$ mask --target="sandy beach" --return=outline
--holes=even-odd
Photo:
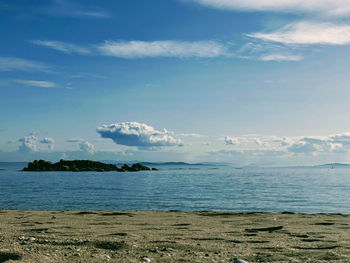
[[[233,262],[235,257],[251,262],[350,262],[350,219],[349,215],[333,214],[252,213],[204,212],[177,212],[125,211],[38,211],[0,210],[0,262]]]

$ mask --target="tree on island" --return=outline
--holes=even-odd
[[[34,160],[33,162],[29,162],[27,167],[23,168],[22,172],[23,171],[60,171],[83,172],[91,171],[102,172],[115,171],[120,172],[132,172],[143,171],[158,170],[155,168],[150,169],[150,168],[140,163],[133,164],[131,167],[125,164],[120,168],[113,164],[107,164],[100,162],[88,160],[77,160],[69,161],[61,159],[58,163],[52,163],[48,161],[42,160]]]

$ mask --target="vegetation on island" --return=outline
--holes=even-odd
[[[102,172],[114,171],[121,172],[134,172],[141,171],[158,170],[155,168],[150,168],[140,163],[137,163],[130,166],[125,164],[120,168],[113,164],[108,164],[96,161],[84,160],[74,160],[70,161],[66,160],[60,160],[59,162],[55,163],[43,160],[36,160],[32,162],[29,162],[27,167],[23,168],[22,172],[23,171],[60,171],[83,172],[91,171]]]

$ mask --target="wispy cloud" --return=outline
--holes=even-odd
[[[34,40],[30,42],[34,43],[33,44],[46,47],[69,54],[76,53],[84,55],[91,54],[92,52],[89,48],[83,47],[77,45],[59,41],[48,41],[38,40]]]
[[[193,42],[177,41],[152,41],[148,42],[144,41],[106,41],[103,44],[98,46],[98,49],[101,54],[107,56],[111,56],[130,59],[134,58],[157,57],[178,57],[182,58],[191,57],[210,58],[228,55],[228,47],[225,45],[215,41],[197,41]]]
[[[13,71],[17,70],[24,71],[33,72],[37,71],[44,72],[51,72],[50,67],[47,65],[41,62],[29,60],[13,57],[0,57],[0,71]]]
[[[157,57],[166,57],[187,58],[191,57],[206,58],[211,58],[223,56],[230,56],[230,43],[223,43],[215,41],[170,41],[172,40],[164,41],[105,41],[104,43],[90,46],[81,46],[60,41],[51,41],[33,40],[32,43],[38,45],[46,47],[69,54],[78,53],[76,54],[86,55],[91,54],[116,57],[120,58],[131,59]]]
[[[278,30],[268,33],[259,32],[246,35],[253,38],[271,42],[276,42],[289,45],[313,45],[317,44],[324,45],[343,45],[350,44],[350,25],[346,24],[323,23],[311,22],[307,21],[298,22],[289,24],[285,26]]]
[[[109,13],[100,11],[74,11],[76,12],[72,12],[71,15],[80,17],[101,18],[109,18],[111,17]]]
[[[199,4],[213,8],[228,10],[253,11],[268,11],[277,12],[300,13],[316,13],[329,16],[346,16],[350,15],[350,2],[346,0],[278,0],[210,0],[181,0],[186,1],[195,2]]]
[[[49,81],[45,81],[29,80],[14,80],[14,82],[29,86],[35,87],[48,88],[53,88],[57,86],[54,82]]]
[[[47,9],[47,13],[50,15],[57,16],[63,16],[75,18],[82,18],[103,19],[110,18],[111,16],[109,13],[103,10],[96,10],[96,8],[92,8],[92,7],[89,8],[78,4],[72,1],[68,0],[53,0],[53,2],[52,6]]]
[[[303,56],[299,55],[290,55],[280,54],[274,53],[276,54],[266,54],[259,57],[259,60],[266,61],[279,61],[277,62],[286,61],[299,61],[303,59]]]

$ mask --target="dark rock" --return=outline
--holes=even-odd
[[[160,169],[154,168],[150,169],[153,171],[158,171]]]
[[[135,163],[137,164],[133,164],[131,167],[126,164],[124,164],[121,168],[122,171],[136,172],[137,171],[147,171],[151,170],[150,168],[139,163]]]
[[[282,226],[275,226],[277,227],[273,227],[259,228],[245,229],[246,232],[256,232],[261,231],[270,232],[270,233],[274,231],[280,230],[284,227]]]
[[[103,172],[114,171],[123,172],[128,171],[126,172],[148,171],[152,169],[139,163],[133,164],[131,167],[125,164],[120,168],[113,164],[107,164],[100,162],[93,161],[87,160],[82,160],[66,161],[62,159],[56,163],[52,163],[47,161],[41,160],[36,160],[32,162],[29,162],[27,167],[23,168],[22,172],[23,171],[60,171],[83,172],[92,171]]]

